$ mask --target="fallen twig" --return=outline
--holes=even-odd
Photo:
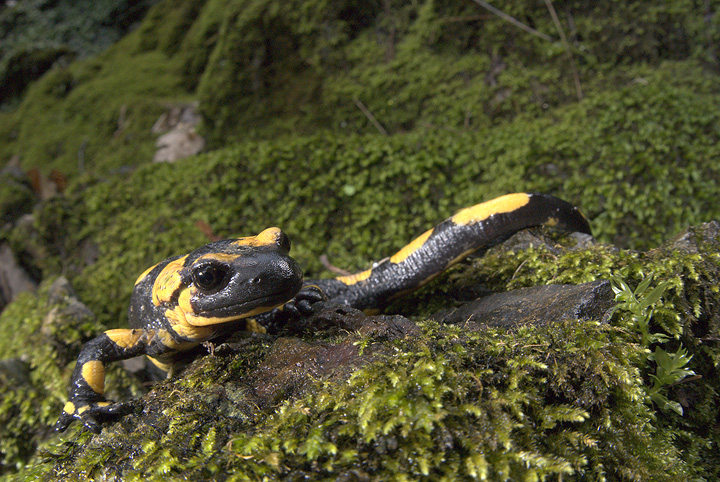
[[[488,3],[482,0],[472,0],[477,4],[491,12],[525,31],[531,34],[539,37],[545,40],[550,41],[554,41],[553,38],[526,25],[521,22],[513,17],[499,10]]]
[[[368,119],[377,129],[380,133],[384,135],[388,135],[387,131],[377,120],[373,115],[367,108],[358,98],[354,98],[353,100],[355,104],[363,113]]]

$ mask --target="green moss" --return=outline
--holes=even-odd
[[[177,65],[159,51],[137,53],[137,34],[133,34],[99,57],[52,70],[29,88],[21,104],[13,111],[0,113],[0,132],[3,136],[2,156],[19,155],[24,167],[40,166],[44,173],[54,168],[69,175],[84,171],[106,172],[151,161],[154,150],[154,137],[149,130],[170,102],[182,99],[184,95],[176,73]]]
[[[323,333],[306,333],[305,338],[326,344],[351,342],[380,354],[375,362],[354,371],[346,381],[316,380],[304,396],[282,394],[275,404],[256,406],[247,394],[260,364],[282,344],[266,338],[241,341],[238,354],[230,357],[227,351],[195,361],[181,378],[158,384],[144,401],[144,416],[129,416],[109,428],[86,449],[87,438],[71,436],[48,447],[48,455],[27,468],[25,473],[53,471],[54,477],[119,474],[128,480],[159,480],[178,473],[204,478],[291,480],[301,476],[326,481],[356,473],[386,479],[402,475],[415,480],[483,479],[490,480],[540,480],[561,477],[565,480],[711,480],[717,476],[715,406],[720,387],[716,375],[717,347],[704,341],[720,331],[712,309],[717,302],[720,267],[716,241],[711,241],[696,253],[672,247],[643,254],[598,246],[559,254],[535,249],[514,252],[495,248],[486,259],[490,268],[497,262],[511,267],[493,273],[498,287],[586,280],[586,265],[598,264],[603,272],[621,273],[633,285],[650,272],[671,286],[654,309],[652,331],[669,335],[668,349],[681,342],[693,356],[690,368],[701,376],[665,389],[668,399],[685,404],[684,416],[659,410],[648,397],[655,366],[647,360],[648,351],[621,311],[608,323],[568,320],[541,326],[526,326],[511,332],[495,329],[469,330],[465,327],[423,322],[419,333],[393,342],[350,334],[329,341]],[[479,267],[466,266],[467,274]]]
[[[0,51],[0,104],[5,108],[9,107],[9,100],[20,96],[29,83],[35,80],[46,71],[58,60],[62,63],[68,63],[76,58],[85,58],[100,52],[119,40],[133,24],[139,20],[152,2],[141,0],[129,3],[122,0],[110,0],[90,1],[86,0],[66,1],[29,0],[6,6],[0,13],[0,35],[3,39]]]
[[[648,430],[653,417],[647,406],[640,402],[643,381],[629,361],[633,356],[617,331],[595,323],[572,323],[559,324],[549,329],[527,329],[511,335],[490,330],[470,335],[461,328],[426,324],[419,346],[415,341],[397,347],[394,355],[356,373],[344,385],[326,385],[305,399],[287,402],[252,432],[234,439],[231,450],[246,459],[238,466],[275,479],[311,474],[319,480],[329,480],[354,469],[378,478],[392,478],[401,474],[412,480],[454,480],[475,478],[493,480],[541,480],[551,476],[587,480],[601,479],[610,472],[622,479],[646,479],[669,480],[689,470],[667,434]]]
[[[190,96],[199,98],[206,136],[217,146],[250,138],[275,138],[280,133],[309,133],[323,127],[339,134],[378,132],[359,105],[363,105],[388,132],[399,133],[418,128],[447,129],[446,133],[479,132],[522,115],[543,116],[578,100],[562,44],[527,35],[475,5],[448,2],[396,3],[300,2],[296,6],[265,0],[237,2],[162,1],[151,10],[140,29],[99,57],[48,74],[29,92],[18,111],[0,114],[1,155],[20,154],[26,166],[58,167],[71,174],[83,168],[104,171],[147,161],[153,150],[149,129],[166,103]],[[637,2],[604,5],[578,0],[567,4],[562,20],[578,48],[574,53],[585,93],[613,92],[618,85],[648,81],[637,69],[649,64],[654,68],[669,60],[712,60],[713,51],[708,41],[718,30],[681,1],[659,7]],[[554,37],[556,29],[544,5],[515,0],[503,6],[504,11]],[[682,65],[670,83],[687,86],[709,76],[698,67]],[[628,140],[625,147],[607,155],[655,154]],[[623,40],[616,50],[607,48],[617,38]],[[704,88],[701,92],[716,92],[718,88]],[[593,129],[604,137],[606,130]]]
[[[339,136],[326,132],[311,136],[245,143],[170,165],[148,165],[124,178],[98,180],[89,176],[63,199],[40,210],[45,238],[62,259],[44,260],[44,269],[51,274],[63,265],[84,299],[110,327],[121,323],[132,283],[139,273],[167,256],[183,253],[209,241],[195,223],[208,224],[216,235],[226,237],[253,234],[269,226],[281,226],[293,239],[293,252],[310,277],[326,276],[318,259],[326,254],[333,265],[357,271],[396,251],[412,238],[459,209],[514,190],[550,192],[579,205],[591,220],[594,233],[601,241],[641,248],[654,246],[690,223],[694,224],[720,217],[715,201],[718,175],[716,166],[709,161],[719,154],[716,140],[720,123],[711,89],[715,82],[702,76],[692,64],[668,64],[654,71],[639,69],[648,83],[635,83],[615,93],[598,94],[578,104],[557,110],[553,119],[519,119],[488,131],[451,134],[435,129],[388,137],[379,135]],[[602,251],[583,260],[568,260],[568,267],[581,266],[588,280],[608,266]],[[69,259],[77,259],[88,243],[99,248],[100,262],[85,269],[83,265],[68,266]],[[675,84],[679,70],[698,72],[692,83],[693,91]],[[488,272],[510,268],[495,265],[490,259]]]
[[[253,234],[270,225],[280,225],[293,239],[293,253],[310,277],[326,276],[318,257],[325,254],[335,266],[359,271],[458,209],[510,191],[545,191],[582,207],[600,241],[638,249],[652,247],[688,225],[718,218],[718,77],[713,72],[718,17],[704,17],[686,0],[664,4],[570,1],[558,11],[571,41],[585,96],[578,102],[566,53],[560,44],[527,35],[469,2],[369,2],[361,6],[346,2],[161,1],[141,28],[100,56],[54,69],[30,87],[22,103],[0,113],[0,158],[20,154],[24,167],[58,168],[68,174],[72,184],[66,194],[36,208],[34,233],[25,226],[1,237],[33,240],[36,263],[46,278],[65,272],[98,320],[62,323],[55,334],[35,338],[47,310],[41,297],[23,296],[2,315],[2,327],[12,331],[1,358],[17,357],[24,342],[33,347],[30,382],[2,398],[4,470],[23,464],[59,411],[69,371],[81,342],[105,328],[122,325],[133,280],[151,264],[208,242],[205,226],[221,237]],[[637,336],[624,325],[566,324],[505,334],[492,331],[470,334],[426,324],[421,338],[396,344],[399,359],[360,370],[347,385],[321,384],[314,394],[286,400],[280,410],[249,406],[240,383],[270,347],[251,348],[229,365],[206,357],[187,378],[161,385],[149,400],[155,419],[131,437],[120,428],[85,451],[86,435],[55,442],[44,459],[36,458],[20,475],[157,478],[182,471],[198,478],[280,478],[289,470],[321,476],[405,473],[427,478],[457,473],[473,476],[620,479],[716,477],[717,352],[712,340],[717,339],[717,246],[698,254],[621,251],[601,246],[563,254],[550,249],[494,251],[480,260],[459,267],[417,296],[445,306],[455,287],[470,286],[501,290],[552,282],[580,282],[615,273],[634,285],[650,274],[673,285],[653,316],[653,328],[689,349],[699,379],[669,387],[667,398],[688,404],[683,417],[662,413],[642,397],[654,367],[638,360]],[[207,134],[219,150],[171,165],[147,165],[154,148],[150,127],[169,102],[199,98]],[[511,1],[502,10],[554,37],[556,30],[542,2]],[[403,403],[404,413],[382,412],[375,401]],[[232,416],[218,416],[217,406],[230,393]],[[391,136],[381,135],[359,105],[364,105]],[[151,442],[141,437],[146,431],[160,435]],[[215,380],[232,387],[221,394]]]

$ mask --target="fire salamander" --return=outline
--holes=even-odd
[[[288,237],[278,228],[268,228],[256,236],[214,242],[185,255],[168,259],[148,269],[136,281],[128,313],[131,328],[109,330],[84,345],[72,375],[68,401],[56,425],[56,430],[63,432],[72,421],[79,420],[91,431],[99,433],[102,422],[124,413],[127,407],[104,398],[104,371],[107,363],[146,354],[157,366],[167,371],[190,350],[205,342],[239,330],[263,331],[261,324],[271,323],[275,314],[288,310],[299,315],[312,312],[312,304],[323,299],[375,313],[389,302],[420,287],[469,254],[497,243],[524,228],[543,225],[590,234],[589,223],[576,207],[550,195],[515,193],[464,209],[418,237],[395,254],[356,274],[321,280],[303,281],[302,270],[289,255],[290,245]]]

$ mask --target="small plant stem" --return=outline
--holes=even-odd
[[[382,135],[388,135],[387,131],[377,120],[369,110],[358,98],[354,98],[353,100],[355,104],[363,113]]]
[[[582,100],[583,94],[579,76],[572,51],[568,42],[563,28],[560,22],[551,0],[545,0],[546,5],[550,13],[552,19],[559,33],[560,37],[569,59],[573,75],[576,92],[578,100]]]
[[[472,0],[477,4],[494,14],[518,27],[527,32],[548,41],[554,41],[553,38],[526,25],[521,22],[513,17],[503,12],[486,2],[482,0]]]

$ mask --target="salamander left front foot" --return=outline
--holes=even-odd
[[[307,316],[313,314],[313,306],[315,303],[328,300],[327,298],[320,288],[314,285],[305,285],[295,297],[286,303],[279,309],[296,317]]]
[[[294,323],[299,319],[309,316],[313,313],[313,305],[319,302],[326,301],[327,298],[321,289],[314,285],[305,285],[295,297],[283,305],[272,310],[254,317],[255,321],[266,329],[268,333],[277,334],[282,328]]]

